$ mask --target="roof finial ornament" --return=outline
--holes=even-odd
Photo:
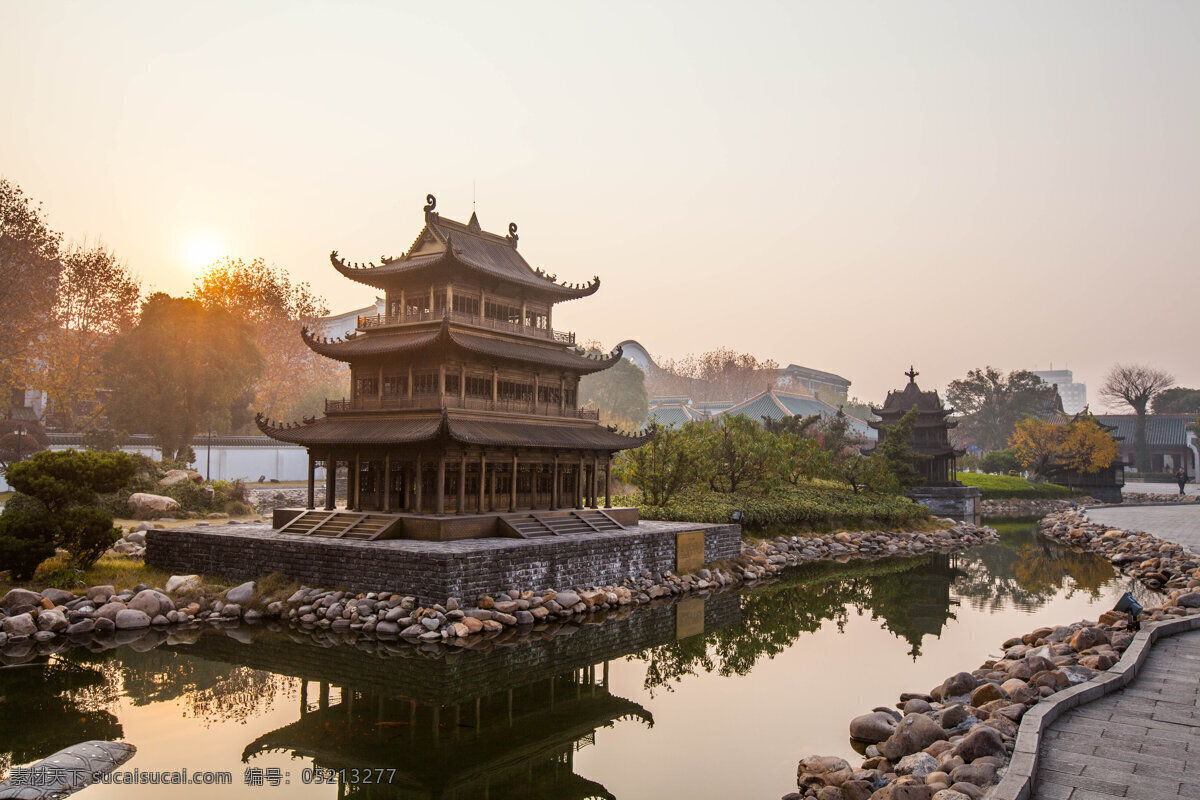
[[[433,194],[427,194],[426,200],[426,204],[423,208],[424,213],[428,215],[435,212],[437,200]]]
[[[508,235],[507,237],[510,243],[515,247],[519,238],[517,234],[518,228],[516,222],[510,222],[508,228]]]
[[[915,368],[910,364],[910,370],[904,373],[910,379],[910,383],[915,383],[915,377],[921,373],[915,371]]]

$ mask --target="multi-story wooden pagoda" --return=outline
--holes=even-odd
[[[599,425],[598,411],[579,407],[579,377],[611,367],[622,355],[619,347],[608,355],[588,354],[576,345],[574,334],[553,330],[552,316],[555,303],[586,297],[598,290],[598,277],[585,284],[567,284],[528,264],[517,250],[517,226],[511,223],[505,236],[483,231],[474,212],[467,224],[447,219],[437,213],[435,197],[428,195],[424,227],[406,254],[370,265],[349,264],[333,252],[330,259],[338,273],[383,292],[385,314],[359,318],[357,330],[335,339],[303,331],[304,341],[317,353],[350,364],[351,386],[346,400],[326,402],[325,416],[285,425],[258,417],[259,428],[274,439],[306,446],[309,454],[308,508],[314,509],[314,468],[323,464],[326,476],[325,510],[334,510],[337,465],[347,465],[348,510],[406,515],[495,516],[520,512],[591,508],[611,508],[610,465],[615,452],[643,444],[645,434],[627,434]],[[477,520],[450,533],[413,533],[391,524],[391,535],[449,538],[492,534],[495,520]],[[529,520],[560,515],[523,515]],[[575,513],[575,528],[587,530]]]
[[[902,390],[889,392],[882,408],[871,407],[871,411],[881,419],[867,423],[879,432],[879,443],[887,438],[889,428],[895,425],[903,415],[915,406],[918,410],[918,417],[912,431],[910,446],[920,457],[914,466],[926,487],[957,487],[962,485],[957,479],[957,460],[965,451],[954,448],[949,439],[949,430],[958,425],[957,421],[946,419],[954,410],[945,408],[936,390],[922,391],[914,380],[918,374],[912,367],[906,374],[910,381]]]

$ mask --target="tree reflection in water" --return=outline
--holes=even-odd
[[[880,622],[881,626],[907,642],[914,661],[921,655],[921,643],[926,636],[939,636],[960,602],[993,613],[1012,608],[1033,612],[1063,592],[1067,598],[1080,590],[1097,599],[1117,575],[1109,562],[1100,556],[1074,551],[1041,537],[1032,521],[995,524],[1001,541],[957,553],[867,562],[813,564],[788,570],[778,582],[745,591],[741,598],[741,623],[706,634],[645,650],[631,657],[647,661],[645,687],[650,691],[668,689],[688,675],[714,672],[723,676],[748,674],[762,657],[771,658],[792,646],[802,634],[812,633],[832,621],[841,632],[852,610]]]
[[[20,664],[0,668],[0,717],[8,722],[0,725],[0,777],[13,765],[36,761],[81,741],[93,739],[109,740],[122,738],[122,727],[112,711],[117,699],[116,686],[97,662],[100,658],[84,651],[67,656],[42,657]]]
[[[119,660],[110,661],[106,668],[119,677],[124,691],[133,705],[145,705],[178,699],[183,699],[185,715],[201,719],[206,724],[235,721],[243,723],[270,711],[277,699],[293,698],[297,693],[298,681],[294,678],[265,671],[192,657],[161,647],[142,652],[123,649]]]

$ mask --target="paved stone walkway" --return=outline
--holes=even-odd
[[[1135,798],[1139,800],[1200,800],[1200,630],[1157,641],[1140,673],[1128,687],[1063,714],[1043,735],[1034,800],[1110,800],[1114,798]],[[1132,506],[1090,510],[1087,515],[1096,522],[1146,531],[1200,552],[1200,506],[1157,507],[1143,508]]]
[[[1193,552],[1200,555],[1200,504],[1183,504],[1176,506],[1162,506],[1140,507],[1133,505],[1088,510],[1087,515],[1092,521],[1128,529],[1142,530],[1164,539],[1182,544]]]
[[[1145,800],[1197,800],[1200,796],[1200,630],[1159,640],[1132,684],[1108,696],[1069,711],[1051,725],[1043,737],[1034,798],[1038,800],[1106,800],[1123,797]]]

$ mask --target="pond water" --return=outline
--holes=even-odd
[[[645,607],[599,625],[570,626],[573,634],[511,641],[446,656],[398,644],[383,654],[260,628],[167,637],[159,634],[107,651],[70,650],[0,668],[0,766],[28,764],[83,739],[123,739],[139,750],[120,770],[230,772],[230,786],[93,785],[79,794],[86,798],[224,797],[385,798],[777,798],[794,788],[797,760],[810,753],[854,755],[846,735],[849,719],[878,705],[892,705],[902,691],[927,691],[953,672],[976,667],[1007,638],[1039,627],[1099,616],[1129,587],[1104,559],[1067,550],[1039,536],[1031,522],[1000,523],[1001,542],[955,554],[795,568],[770,585]]]

